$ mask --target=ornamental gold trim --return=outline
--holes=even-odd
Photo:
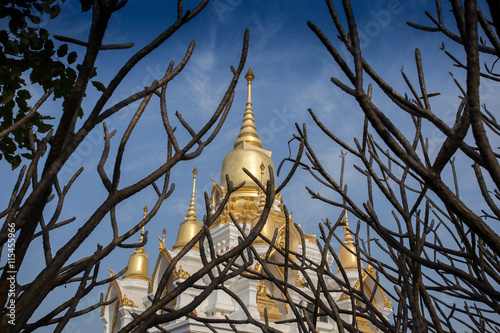
[[[128,274],[126,278],[132,278],[141,279],[149,282],[150,280],[149,278],[143,275],[137,274],[130,274],[129,276]]]
[[[174,275],[174,280],[181,279],[185,280],[189,278],[191,275],[182,268],[182,266],[179,266],[179,269],[177,273],[177,277],[176,279]]]
[[[125,294],[124,295],[122,301],[122,306],[135,307],[137,308],[137,304],[136,306],[135,303],[131,300],[127,298]]]
[[[268,317],[269,321],[274,322],[280,319],[283,315],[276,305],[276,301],[270,298],[270,295],[266,294],[268,290],[265,284],[264,280],[260,280],[257,286],[257,294],[256,298],[257,304],[257,308],[259,312],[261,321],[265,320],[264,312],[267,307]]]

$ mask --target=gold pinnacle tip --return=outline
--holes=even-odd
[[[245,76],[246,79],[251,81],[252,80],[255,78],[254,74],[251,69],[251,66]]]

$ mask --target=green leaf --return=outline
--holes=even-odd
[[[49,131],[53,126],[50,124],[48,124],[41,122],[38,125],[37,123],[38,133],[45,133]]]
[[[47,13],[51,16],[51,19],[53,19],[59,15],[60,11],[60,7],[59,5],[55,5],[52,7],[47,6],[45,9]]]
[[[104,92],[106,88],[101,82],[97,81],[91,81],[94,87],[99,91]]]
[[[135,319],[139,316],[138,314],[128,311],[131,316]]]
[[[68,45],[66,44],[64,44],[60,46],[57,51],[57,56],[59,57],[63,57],[67,54],[68,50]]]
[[[92,1],[86,0],[80,0],[81,6],[82,13],[83,12],[85,12],[89,11],[92,7]]]
[[[31,95],[29,91],[24,89],[23,90],[19,90],[18,93],[17,93],[20,98],[24,100],[27,100],[31,98]]]
[[[68,54],[68,44],[59,43],[55,49],[48,27],[40,27],[42,15],[48,14],[53,18],[60,14],[60,4],[68,0],[44,0],[40,1],[8,0],[0,6],[0,16],[6,20],[4,29],[0,30],[0,92],[0,129],[6,128],[20,119],[30,111],[34,104],[28,87],[32,87],[46,91],[53,88],[54,92],[51,98],[67,100],[77,77],[75,70],[67,65],[77,61],[78,55],[74,53]],[[21,126],[0,141],[0,158],[11,164],[12,168],[17,168],[24,159],[32,159],[32,155],[26,149],[30,149],[31,139],[36,144],[40,142],[40,134],[49,131],[53,126],[46,115],[36,113],[29,122]],[[29,127],[37,130],[30,139]],[[85,0],[91,5],[93,1]],[[60,58],[65,61],[58,60],[56,56]]]
[[[40,29],[40,32],[39,33],[41,38],[45,40],[47,40],[49,36],[49,34],[47,30],[45,29]]]
[[[67,68],[66,70],[66,74],[69,80],[71,80],[73,82],[76,80],[77,76],[75,71],[71,68]]]
[[[12,100],[14,97],[15,91],[10,89],[3,92],[1,98],[1,102],[5,104]]]
[[[35,24],[37,24],[37,25],[41,23],[41,19],[38,16],[34,15],[30,15],[29,17],[31,21]]]
[[[69,54],[67,58],[69,64],[71,64],[75,62],[78,56],[76,52],[73,52],[69,53]]]
[[[12,168],[12,170],[16,169],[19,166],[21,162],[21,157],[18,155],[17,155],[13,157],[9,157],[9,155],[4,156],[6,157],[7,161],[11,164]]]

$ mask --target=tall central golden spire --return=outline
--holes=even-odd
[[[259,186],[242,170],[245,168],[257,178],[261,171],[259,166],[263,163],[265,167],[264,174],[262,181],[264,185],[270,178],[268,166],[271,166],[274,170],[274,165],[270,155],[273,153],[262,148],[262,142],[257,133],[252,106],[252,93],[251,91],[252,81],[255,77],[250,67],[245,77],[247,81],[248,96],[242,124],[239,135],[234,143],[234,149],[226,155],[222,164],[221,173],[221,186],[227,188],[226,174],[235,185],[245,181],[244,189],[232,195],[244,195],[249,188],[255,196],[258,193]]]
[[[234,143],[234,149],[240,145],[244,142],[251,144],[260,148],[262,148],[262,142],[259,137],[257,131],[255,124],[253,111],[252,107],[251,96],[251,91],[252,81],[255,77],[250,67],[245,77],[247,80],[247,101],[244,116],[243,122],[238,137]]]

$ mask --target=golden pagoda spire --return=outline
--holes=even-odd
[[[270,176],[268,167],[271,166],[274,170],[274,164],[271,158],[272,152],[262,148],[262,142],[257,134],[252,107],[251,92],[252,81],[255,76],[250,68],[245,76],[248,84],[248,97],[242,125],[239,134],[234,143],[234,149],[226,155],[222,164],[220,185],[224,188],[228,189],[226,174],[235,185],[245,181],[244,187],[234,193],[233,196],[247,196],[251,192],[251,196],[259,196],[259,188],[252,178],[247,175],[243,170],[245,167],[253,176],[258,177],[260,171],[260,163],[263,162],[265,166],[264,175],[262,183],[266,183]]]
[[[253,111],[252,107],[251,96],[251,91],[252,81],[255,77],[250,67],[245,77],[247,80],[247,102],[242,125],[238,137],[234,143],[234,149],[240,145],[244,142],[262,148],[262,142],[259,137],[257,131],[255,124]]]
[[[196,166],[193,170],[193,183],[191,199],[190,203],[186,217],[186,220],[191,220],[196,221],[197,219],[196,209],[195,204],[195,192],[196,176],[198,172]]]
[[[344,210],[344,244],[340,245],[339,252],[339,259],[342,266],[344,270],[357,270],[358,266],[357,255],[358,251],[354,243],[354,240],[352,234],[349,230],[349,224],[348,219],[347,210]]]
[[[134,253],[130,256],[127,267],[128,267],[127,271],[124,276],[124,278],[136,278],[145,280],[149,281],[149,275],[148,271],[149,267],[148,258],[148,253],[146,255],[144,245],[135,249]],[[145,226],[142,226],[139,242],[142,242],[144,238]],[[144,213],[143,218],[145,218],[147,214],[148,209],[146,204],[144,209]]]
[[[142,242],[143,240],[143,236],[145,232],[145,225],[144,225],[141,230],[141,232],[139,242]],[[143,219],[145,219],[147,215],[148,209],[147,205],[145,205],[144,210]],[[142,248],[144,248],[143,246]]]
[[[347,210],[344,210],[344,244],[354,244],[354,240],[352,234],[349,230],[349,224],[348,219]]]
[[[193,185],[191,199],[189,207],[185,219],[181,224],[179,228],[176,242],[172,249],[176,249],[184,247],[201,229],[201,222],[197,221],[197,217],[195,203],[195,192],[196,176],[198,172],[196,166],[193,171]]]

